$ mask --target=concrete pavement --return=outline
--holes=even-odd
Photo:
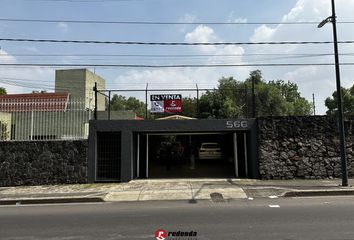
[[[109,202],[126,201],[143,201],[166,200],[183,200],[192,202],[200,200],[223,201],[228,201],[235,199],[274,197],[318,196],[339,195],[354,195],[354,187],[339,187],[340,179],[326,180],[264,180],[242,179],[157,179],[155,180],[134,180],[128,183],[107,183],[85,184],[59,185],[35,186],[4,187],[0,189],[0,205],[11,204],[56,203],[88,202],[111,201]],[[350,179],[349,183],[354,186],[354,179]]]

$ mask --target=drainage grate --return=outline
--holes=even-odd
[[[120,172],[121,150],[121,132],[97,132],[97,154],[96,177],[96,181],[115,181],[120,180]]]
[[[212,201],[217,203],[220,202],[225,202],[225,199],[224,199],[222,194],[220,193],[214,192],[216,193],[211,193],[210,196]]]

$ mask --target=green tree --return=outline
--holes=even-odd
[[[247,80],[246,78],[246,82],[251,82],[254,78],[255,84],[260,84],[258,83],[264,82],[264,80],[262,76],[262,72],[259,70],[255,70],[250,72],[250,76]]]
[[[126,97],[122,96],[123,95],[118,95],[114,94],[112,98],[110,103],[111,105],[111,110],[116,110],[114,111],[121,110],[126,110]]]
[[[279,116],[286,115],[286,109],[287,107],[286,102],[282,96],[281,97],[281,93],[279,89],[264,82],[261,82],[255,86],[256,104],[256,116]]]
[[[234,118],[246,116],[247,108],[245,101],[247,94],[247,90],[245,87],[245,83],[236,80],[232,77],[226,78],[224,77],[219,80],[218,88],[212,91],[208,91],[201,96],[200,103],[200,116],[203,118],[211,118],[215,119],[222,118]]]
[[[145,103],[134,97],[129,97],[128,100],[125,96],[114,94],[111,100],[111,110],[115,111],[120,110],[127,110],[134,111],[137,116],[145,116]]]
[[[250,71],[250,76],[243,82],[235,80],[233,77],[225,78],[224,77],[219,80],[218,88],[213,91],[209,91],[200,98],[200,110],[202,118],[230,118],[249,117],[252,109],[252,83],[254,80],[255,86],[255,99],[257,116],[274,116],[297,115],[309,115],[312,111],[312,106],[307,100],[300,96],[297,85],[295,83],[287,82],[281,80],[266,82],[263,78],[260,70]]]
[[[282,97],[286,102],[286,106],[285,115],[290,115],[288,116],[297,115],[310,115],[312,112],[312,105],[304,98],[300,96],[300,93],[296,84],[291,82],[290,81],[286,82],[282,80],[277,80],[275,81],[270,81],[268,84],[280,90],[280,93]]]
[[[192,117],[196,118],[197,116],[197,100],[196,98],[184,97],[182,100],[182,115],[190,117]]]
[[[280,90],[280,93],[283,98],[285,98],[285,100],[289,102],[293,102],[300,98],[300,94],[298,91],[298,87],[296,84],[289,81],[287,83],[283,80],[275,80],[277,81],[272,80],[274,81],[269,81],[269,85],[274,87]]]
[[[0,95],[4,95],[8,93],[7,92],[5,88],[1,87],[0,88]]]
[[[344,115],[349,116],[353,116],[354,114],[354,84],[352,87],[347,89],[345,88],[341,88],[343,111]],[[333,91],[332,97],[328,97],[325,101],[325,105],[328,109],[327,114],[330,115],[335,115],[337,112],[337,91]]]
[[[229,97],[226,97],[226,98],[223,104],[223,113],[222,111],[223,116],[232,118],[236,118],[240,116],[242,114],[242,110],[237,106],[235,101]]]
[[[223,118],[222,109],[223,102],[224,100],[220,93],[216,88],[215,90],[211,91],[207,91],[206,93],[201,96],[200,101],[199,112],[200,110],[200,118],[205,118],[214,119]]]

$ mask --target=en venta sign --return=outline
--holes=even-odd
[[[151,113],[178,113],[182,112],[182,95],[180,94],[162,94],[160,95],[152,95],[150,96],[151,100]]]

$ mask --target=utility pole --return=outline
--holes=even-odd
[[[342,186],[347,187],[348,185],[348,176],[347,165],[346,150],[345,133],[344,126],[343,111],[341,91],[340,70],[338,48],[337,32],[336,23],[335,1],[331,0],[332,10],[332,15],[321,22],[318,26],[319,29],[329,22],[332,22],[333,29],[334,49],[335,63],[336,81],[337,95],[338,125],[340,145],[341,168],[342,174]]]
[[[200,111],[199,113],[199,91],[198,84],[196,84],[197,98],[197,109],[196,114],[197,112],[197,118],[199,119],[200,116],[199,115]]]
[[[109,95],[108,100],[109,98],[108,105],[108,120],[111,120],[110,114],[111,112],[111,91],[109,91],[108,97]]]
[[[95,102],[94,111],[94,119],[97,120],[97,96],[98,98],[97,94],[98,96],[97,91],[98,91],[97,88],[97,82],[95,82],[95,84],[93,88],[95,97],[94,104]]]
[[[338,114],[340,141],[341,162],[342,166],[342,186],[348,186],[348,175],[347,168],[346,149],[344,123],[343,114],[342,97],[341,90],[340,73],[339,62],[338,45],[337,36],[336,19],[335,6],[335,2],[336,1],[332,0],[332,20],[333,30],[334,44],[335,62],[336,78],[337,94]]]
[[[316,111],[315,100],[315,94],[314,93],[312,94],[313,98],[313,109],[314,117],[316,115]]]
[[[146,84],[145,95],[145,120],[147,120],[148,116],[148,83]]]

